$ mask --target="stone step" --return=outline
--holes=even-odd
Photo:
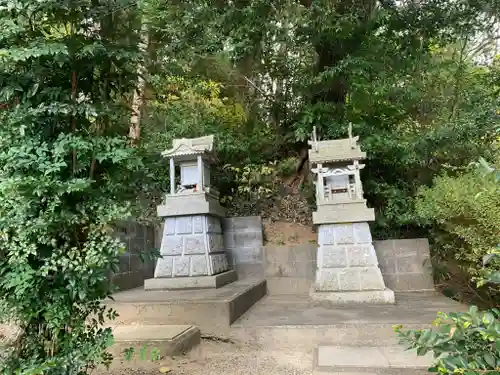
[[[119,315],[115,322],[119,325],[139,324],[144,325],[163,325],[170,324],[195,325],[202,329],[207,328],[228,327],[266,294],[266,281],[261,279],[248,279],[237,281],[217,289],[184,290],[172,291],[146,291],[142,288],[135,289],[117,293],[113,295],[113,299],[106,302],[107,306],[114,309]]]
[[[115,342],[110,351],[116,356],[114,357],[125,356],[124,351],[133,347],[137,357],[144,345],[150,354],[152,349],[158,350],[158,354],[162,356],[174,356],[183,354],[189,351],[201,342],[201,333],[198,328],[190,325],[151,325],[147,326],[141,325],[123,325],[112,328]]]
[[[349,375],[353,373],[372,374],[413,375],[428,374],[427,370],[432,364],[432,354],[429,353],[425,356],[417,356],[415,351],[406,351],[404,347],[398,346],[364,346],[360,347],[324,345],[317,348],[315,358],[315,368],[319,373],[328,374],[338,374]]]

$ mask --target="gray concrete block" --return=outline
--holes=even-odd
[[[171,255],[169,256],[176,255],[181,255],[183,251],[184,244],[183,243],[183,237],[181,236],[169,236],[165,237],[160,248],[160,251],[161,255]]]
[[[394,241],[392,240],[384,240],[382,241],[374,241],[373,244],[379,259],[382,259],[386,257],[392,257],[395,255],[394,248]]]
[[[203,254],[206,252],[205,243],[205,235],[201,234],[198,234],[194,235],[188,235],[184,236],[184,249],[183,254],[187,255],[196,254]]]
[[[335,238],[335,243],[338,244],[350,244],[355,243],[354,234],[354,228],[352,223],[348,223],[350,224],[334,224]]]
[[[169,217],[164,220],[164,235],[171,235],[175,234],[175,225],[176,221],[174,217]]]
[[[360,277],[360,270],[357,268],[345,268],[337,270],[339,285],[339,289],[343,291],[354,291],[361,290],[362,288]],[[369,289],[375,289],[374,287]]]
[[[119,258],[119,268],[118,273],[126,273],[130,271],[130,254],[126,253],[128,254],[121,255]]]
[[[388,288],[384,290],[364,291],[333,291],[329,292],[313,291],[310,294],[311,300],[319,302],[327,302],[335,304],[395,304],[395,299],[394,292]],[[330,336],[328,339],[331,340]]]
[[[314,287],[316,291],[340,291],[340,285],[338,273],[338,269],[332,269],[324,268],[322,269],[317,269],[316,274],[316,281]]]
[[[205,232],[204,231],[206,217],[202,215],[198,215],[193,217],[193,233],[197,234]]]
[[[417,273],[422,271],[422,264],[419,264],[418,260],[417,260],[416,256],[408,255],[410,256],[400,256],[395,259],[396,266],[396,270],[398,274],[405,273]]]
[[[371,244],[364,244],[360,245],[350,245],[345,247],[347,255],[347,265],[352,266],[378,266],[378,263],[374,248]]]
[[[146,291],[161,290],[179,290],[219,288],[236,280],[237,278],[236,272],[232,271],[223,272],[216,275],[208,276],[169,278],[154,278],[145,280],[144,284],[144,288]]]
[[[334,225],[332,224],[324,224],[318,226],[318,244],[321,245],[331,245],[335,244],[335,234]]]
[[[206,257],[206,255],[193,255],[191,258],[191,266],[190,275],[193,276],[204,276],[209,274],[208,265]]]
[[[229,231],[227,231],[223,233],[223,238],[224,246],[226,249],[229,248],[234,248],[236,247],[235,232]]]
[[[266,277],[267,285],[267,293],[270,295],[293,295],[302,294],[306,296],[306,298],[311,289],[313,284],[313,280],[297,277]]]
[[[157,278],[168,277],[172,277],[173,273],[173,257],[165,257],[157,260],[156,269],[155,267],[154,277]]]
[[[262,246],[263,240],[262,241],[262,236],[260,233],[251,231],[253,232],[247,231],[249,232],[236,232],[235,235],[235,246],[236,248],[241,247],[253,247]]]
[[[193,231],[193,216],[180,216],[175,218],[175,233],[178,234],[191,234]]]
[[[360,222],[362,223],[353,223],[354,241],[359,244],[372,244],[372,238],[370,229],[369,224],[365,222]]]
[[[346,267],[348,264],[348,255],[346,251],[346,247],[342,246],[330,245],[321,245],[318,249],[318,259],[317,263],[318,267],[323,268],[331,268]]]
[[[314,265],[310,262],[299,262],[277,263],[266,262],[264,268],[266,277],[287,277],[302,278],[310,280],[314,280],[315,276],[315,272]]]
[[[394,258],[379,258],[379,266],[383,274],[396,274],[396,259]]]
[[[257,263],[253,264],[249,263],[238,263],[240,264],[233,265],[233,269],[237,272],[238,276],[239,279],[252,278],[263,278],[264,276],[264,265],[261,263]]]
[[[263,252],[261,245],[256,247],[239,247],[231,250],[232,257],[234,264],[251,264],[262,263],[262,250]]]
[[[173,270],[172,277],[185,276],[189,276],[190,268],[190,263],[191,257],[187,256],[177,256],[173,257]]]
[[[207,232],[210,233],[222,233],[221,222],[222,221],[218,218],[214,216],[208,216],[207,219]]]
[[[365,268],[361,268],[359,272],[360,284],[360,290],[383,290],[385,287],[383,278],[380,269],[377,267],[367,267]]]
[[[258,232],[262,232],[262,221],[260,216],[250,216],[248,217],[235,217],[231,218],[232,223],[232,227],[233,227],[235,231],[250,230],[256,231]]]

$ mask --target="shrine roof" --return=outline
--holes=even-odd
[[[312,141],[307,142],[313,147],[309,151],[309,159],[310,163],[320,163],[353,160],[360,160],[366,158],[366,153],[362,151],[357,142],[360,137],[356,136],[357,137],[336,140],[316,141],[318,142]]]
[[[172,148],[166,150],[162,152],[162,156],[166,157],[170,157],[198,155],[211,152],[213,151],[214,138],[213,134],[209,136],[207,136],[196,138],[190,138],[174,139],[173,142]]]

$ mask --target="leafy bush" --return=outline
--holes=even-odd
[[[438,258],[457,261],[469,276],[481,285],[481,275],[484,271],[482,266],[484,257],[488,254],[496,252],[499,241],[500,227],[500,186],[493,174],[486,175],[480,170],[475,168],[456,176],[443,176],[435,179],[433,187],[420,189],[416,204],[416,210],[421,218],[437,225],[441,232],[440,236],[436,237],[437,241],[434,250]]]
[[[486,312],[480,312],[474,305],[467,313],[453,313],[447,314],[439,313],[438,318],[433,324],[439,328],[437,330],[429,329],[404,331],[402,325],[395,328],[402,343],[408,344],[408,349],[416,349],[418,355],[424,355],[428,352],[434,352],[435,363],[428,371],[443,374],[462,374],[466,375],[493,374],[500,375],[500,312],[497,308]]]
[[[104,3],[82,0],[77,3],[70,1],[46,2],[21,0],[14,3],[2,1],[0,5],[0,23],[2,27],[0,38],[0,103],[4,104],[0,114],[0,288],[0,296],[8,318],[12,318],[22,331],[1,368],[3,374],[32,375],[84,375],[101,363],[108,364],[112,357],[105,350],[112,342],[111,328],[103,328],[104,320],[114,318],[115,314],[100,303],[112,293],[108,278],[109,270],[117,270],[119,255],[125,248],[113,234],[113,224],[129,216],[129,206],[121,195],[127,185],[121,182],[138,166],[137,156],[125,136],[131,114],[120,101],[134,89],[139,58],[134,46],[134,29],[130,27],[133,16],[122,12],[117,14],[112,2]]]

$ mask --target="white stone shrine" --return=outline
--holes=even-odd
[[[219,203],[219,194],[210,184],[210,168],[213,161],[213,136],[190,139],[174,139],[172,148],[163,152],[162,156],[170,159],[170,193],[166,195],[165,203],[157,208],[158,215],[164,219],[164,227],[160,250],[162,257],[158,261],[155,270],[154,278],[145,281],[145,290],[193,289],[198,288],[217,288],[236,280],[236,273],[229,269],[227,257],[224,247],[220,218],[226,215]],[[176,184],[176,162],[180,171],[180,183]]]
[[[317,211],[313,213],[313,223],[318,226],[318,242],[316,280],[311,296],[314,300],[325,300],[337,303],[357,302],[362,303],[394,303],[394,292],[385,286],[375,250],[372,244],[372,238],[368,222],[375,220],[374,210],[366,206],[360,175],[360,171],[365,166],[359,162],[366,157],[366,153],[362,152],[357,142],[359,137],[352,137],[349,126],[349,139],[318,141],[314,130],[312,142],[310,140],[309,161],[315,175]]]

